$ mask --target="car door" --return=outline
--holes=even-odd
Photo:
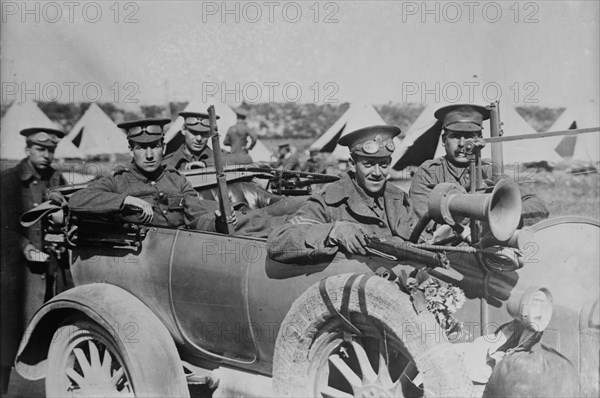
[[[251,240],[189,230],[179,230],[175,240],[172,252],[170,285],[174,317],[186,344],[199,354],[214,359],[227,359],[242,363],[253,363],[256,359],[256,350],[248,315],[247,284],[248,263],[251,259],[246,247]]]

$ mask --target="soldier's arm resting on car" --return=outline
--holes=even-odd
[[[76,212],[94,214],[103,214],[117,212],[123,210],[126,205],[125,201],[129,194],[127,193],[118,193],[114,181],[112,177],[105,177],[90,183],[87,187],[72,194],[69,200],[69,207],[72,211]]]

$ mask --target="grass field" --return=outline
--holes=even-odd
[[[598,173],[578,174],[571,174],[555,169],[552,173],[544,172],[536,173],[533,179],[537,182],[529,184],[525,184],[525,186],[537,193],[549,206],[551,217],[566,215],[577,215],[600,219],[600,176]]]

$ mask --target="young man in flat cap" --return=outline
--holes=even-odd
[[[267,242],[267,249],[271,258],[279,262],[300,263],[326,261],[330,259],[340,250],[352,254],[366,254],[366,236],[373,235],[384,236],[394,235],[407,240],[410,234],[410,207],[407,194],[393,185],[386,182],[394,149],[393,138],[400,133],[400,128],[385,125],[364,128],[353,132],[341,138],[338,144],[350,147],[351,156],[348,175],[328,186],[322,191],[310,197],[288,222],[271,233]]]
[[[178,114],[183,117],[184,123],[181,132],[184,137],[184,142],[175,152],[165,155],[164,160],[164,164],[178,170],[187,170],[195,168],[214,167],[215,164],[213,150],[207,145],[210,138],[210,130],[209,115],[205,113],[195,112],[182,112]],[[245,164],[252,163],[251,158],[246,154],[230,155],[223,152],[222,159],[224,164]],[[215,118],[219,119],[219,115]]]
[[[92,214],[118,213],[127,220],[167,227],[178,227],[185,226],[200,230],[215,231],[215,220],[214,211],[219,208],[217,202],[201,201],[189,182],[176,170],[163,164],[163,127],[171,121],[168,119],[149,119],[118,124],[118,126],[126,131],[133,158],[132,165],[117,171],[112,175],[90,183],[87,187],[74,193],[69,200],[70,211]]]
[[[42,304],[56,293],[54,283],[63,282],[57,268],[52,265],[53,258],[42,251],[42,232],[40,222],[28,228],[21,226],[19,220],[20,216],[46,200],[47,189],[67,184],[60,172],[52,167],[56,145],[66,133],[50,128],[28,128],[19,133],[25,137],[27,157],[16,166],[3,172],[1,176],[1,221],[2,225],[1,288],[1,387],[3,394],[7,390],[10,373],[24,328],[35,312]]]
[[[457,183],[469,191],[470,187],[469,158],[468,160],[464,147],[466,140],[482,137],[482,122],[490,118],[490,112],[486,107],[469,104],[458,104],[444,107],[437,110],[434,115],[438,119],[442,121],[442,141],[445,147],[446,155],[442,157],[424,162],[417,170],[412,180],[409,194],[415,219],[421,218],[427,210],[429,196],[433,188],[438,184],[446,182]],[[544,202],[534,194],[528,193],[521,187],[522,199],[522,224],[529,225],[548,217],[549,213],[548,209]],[[487,179],[486,171],[484,167],[483,172],[483,178]]]
[[[223,144],[231,147],[231,154],[247,154],[256,145],[257,139],[257,134],[250,129],[246,123],[248,113],[244,108],[239,108],[235,110],[237,117],[237,123],[229,128],[226,134]],[[248,137],[250,141],[248,144]]]

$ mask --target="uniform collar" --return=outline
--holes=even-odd
[[[180,148],[181,153],[184,158],[191,162],[192,161],[202,161],[200,160],[208,159],[211,155],[212,154],[212,150],[207,146],[205,148],[199,155],[194,155],[192,154],[184,143]]]
[[[27,181],[33,178],[40,180],[47,176],[41,176],[31,163],[28,158],[23,158],[18,165],[18,170],[19,178],[23,181]],[[47,174],[48,179],[54,174],[55,170],[51,165],[49,167]]]
[[[366,203],[373,204],[373,199],[367,196],[363,189],[356,189],[360,188],[348,174],[346,174],[337,182],[328,186],[321,194],[328,205],[333,205],[341,202],[347,200],[350,205],[358,206],[359,207],[366,206]],[[403,200],[403,191],[392,184],[386,183],[383,195],[379,196],[379,200],[383,199],[383,202],[387,204],[387,200]],[[368,198],[368,202],[365,198],[364,197]]]
[[[468,163],[465,167],[460,167],[451,162],[447,157],[448,156],[444,156],[443,158],[442,156],[442,161],[446,163],[447,169],[457,181],[459,181],[467,176],[468,176],[469,171],[469,167]]]
[[[164,171],[167,165],[162,164],[156,172],[152,175],[148,175],[144,172],[132,161],[131,165],[127,169],[137,178],[141,181],[147,183],[153,181],[157,181],[161,179],[164,174]]]

